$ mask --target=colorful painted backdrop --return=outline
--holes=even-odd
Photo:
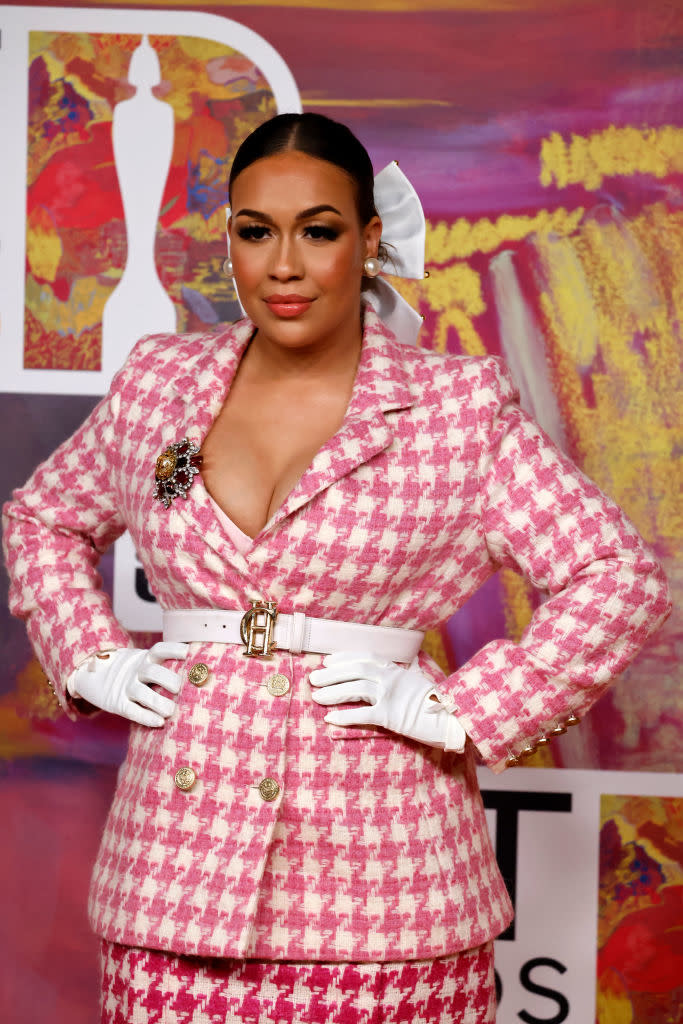
[[[116,104],[135,95],[135,87],[128,82],[128,67],[140,36],[61,32],[32,32],[30,37],[27,210],[24,367],[54,369],[101,369],[102,312],[127,263],[126,232],[112,145],[112,118]],[[175,304],[178,330],[187,330],[239,316],[234,294],[220,271],[225,247],[221,239],[229,169],[239,143],[255,126],[277,112],[270,89],[260,72],[249,60],[224,45],[203,38],[153,36],[151,41],[161,64],[161,83],[153,89],[154,95],[172,106],[175,122],[174,148],[158,222],[156,254],[161,281]]]
[[[683,919],[683,799],[643,797],[603,796],[601,811],[598,982],[598,1021],[641,1024],[681,1021],[683,1015],[683,944],[680,936]]]
[[[426,212],[429,280],[400,285],[425,318],[422,344],[442,351],[504,354],[518,378],[524,402],[569,454],[628,511],[669,571],[677,611],[658,637],[582,725],[552,745],[539,763],[564,767],[683,772],[681,677],[681,329],[683,314],[683,13],[673,0],[461,0],[357,2],[243,2],[186,7],[232,17],[263,35],[288,62],[305,106],[346,121],[367,145],[377,170],[397,157],[422,197]],[[25,76],[30,102],[27,130],[27,210],[24,366],[93,369],[99,366],[102,309],[126,262],[126,241],[109,131],[115,105],[131,95],[126,72],[138,35],[33,33]],[[184,330],[210,325],[234,315],[234,296],[222,275],[225,178],[238,139],[275,109],[259,69],[222,43],[160,34],[150,39],[160,58],[162,83],[154,93],[174,109],[175,146],[157,231],[156,264]],[[126,735],[115,720],[72,725],[56,714],[18,623],[11,622],[3,604],[0,617],[3,664],[0,717],[4,801],[16,839],[5,851],[10,878],[29,848],[48,848],[57,816],[74,814],[74,798],[88,813],[72,819],[84,875]],[[81,420],[95,400],[28,393],[2,396],[0,422],[11,443],[3,460],[3,497]],[[516,575],[502,572],[429,643],[445,663],[458,664],[493,635],[519,636],[538,599]],[[38,939],[15,955],[30,967],[57,1021],[66,985],[77,991],[79,972],[58,970]],[[639,824],[607,809],[603,834],[606,856],[619,859]],[[612,1004],[610,1021],[641,1020],[617,1014],[614,1000],[627,998],[610,971],[609,951],[621,924],[603,934],[601,992]],[[66,847],[49,862],[79,899],[86,887]],[[24,917],[18,901],[3,920],[5,949]],[[68,1020],[86,1020],[74,994]],[[29,1020],[15,1005],[2,1019]],[[26,808],[38,802],[41,809],[26,826]],[[80,918],[71,934],[87,934]]]

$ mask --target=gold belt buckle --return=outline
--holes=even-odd
[[[245,613],[240,622],[240,637],[245,646],[243,656],[269,658],[275,648],[274,632],[277,613],[277,606],[275,602],[255,600],[251,602],[252,607]]]

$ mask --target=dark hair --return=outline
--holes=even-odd
[[[229,180],[229,193],[239,174],[259,159],[288,151],[296,151],[333,164],[348,174],[355,186],[357,212],[362,226],[366,225],[377,213],[374,200],[374,175],[371,161],[365,148],[347,126],[318,113],[308,112],[300,114],[290,113],[280,114],[263,123],[246,138],[238,149],[232,165]],[[380,245],[380,260],[387,255],[384,247]]]

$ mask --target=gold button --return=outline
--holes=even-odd
[[[176,773],[174,779],[176,787],[182,791],[189,791],[195,783],[196,779],[196,772],[190,767],[185,766],[179,769]]]
[[[580,720],[575,714],[571,713],[566,720],[565,725],[571,727],[580,724]]]
[[[206,663],[195,663],[190,669],[188,674],[189,680],[195,686],[200,687],[205,684],[210,674],[210,670]]]
[[[280,673],[275,673],[267,677],[266,684],[269,694],[273,696],[281,696],[287,693],[290,688],[290,683],[287,677]]]
[[[280,792],[280,786],[274,779],[267,777],[260,782],[258,788],[261,796],[264,801],[271,801],[277,798]]]

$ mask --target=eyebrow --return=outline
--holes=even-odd
[[[331,212],[341,217],[343,216],[338,209],[328,204],[320,204],[320,205],[308,208],[298,213],[295,218],[296,221],[304,220],[324,212]],[[260,211],[244,208],[234,215],[238,217],[242,216],[260,220],[273,224],[274,222],[270,216]]]

